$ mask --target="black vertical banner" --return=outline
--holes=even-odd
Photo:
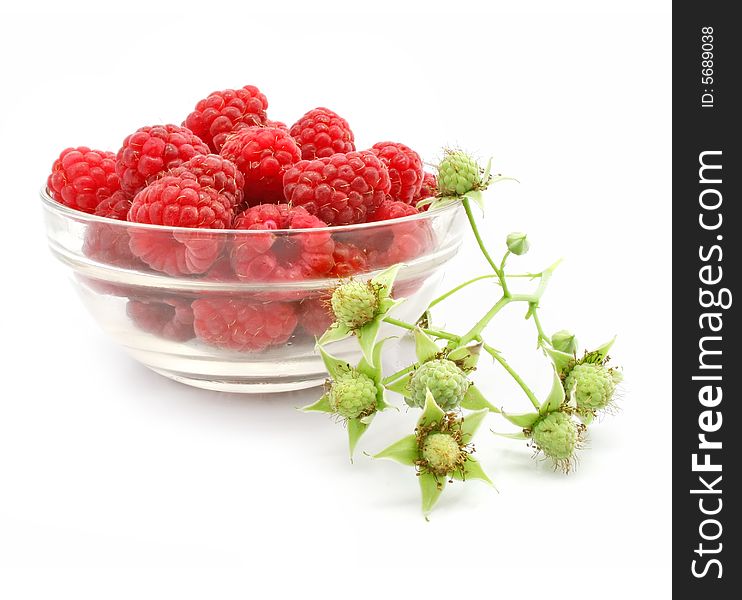
[[[742,361],[739,310],[742,305],[742,290],[739,286],[742,269],[742,226],[738,206],[742,201],[742,125],[738,115],[742,109],[740,80],[742,37],[735,2],[707,1],[675,3],[673,17],[673,340],[673,581],[675,594],[717,599],[742,597],[742,538],[739,531],[739,515],[742,510],[739,487],[742,480]]]

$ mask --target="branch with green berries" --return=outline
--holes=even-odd
[[[537,273],[510,273],[507,268],[508,258],[528,253],[529,241],[525,233],[512,233],[506,237],[504,254],[499,261],[493,259],[478,228],[472,204],[484,209],[483,193],[492,183],[513,178],[490,175],[490,164],[483,168],[465,152],[448,150],[438,166],[438,195],[420,202],[433,207],[460,202],[479,248],[492,271],[462,283],[433,300],[415,324],[395,319],[389,312],[403,300],[391,297],[399,265],[388,268],[368,281],[350,280],[336,287],[329,303],[336,320],[318,341],[318,348],[330,376],[323,397],[302,410],[324,412],[333,415],[347,427],[351,460],[361,435],[371,426],[375,414],[391,407],[386,398],[387,391],[400,394],[409,408],[422,411],[414,432],[374,454],[372,458],[388,458],[415,469],[421,490],[423,513],[427,518],[447,483],[474,479],[493,484],[473,455],[473,436],[488,414],[517,427],[514,431],[497,433],[505,438],[523,440],[565,474],[574,469],[577,455],[596,416],[613,412],[617,387],[622,379],[621,371],[610,365],[609,351],[614,340],[579,355],[577,341],[573,333],[562,329],[550,336],[545,333],[538,314],[540,302],[558,262]],[[484,336],[487,328],[502,309],[512,303],[522,303],[535,328],[538,354],[552,366],[552,386],[546,398],[540,400],[498,349],[488,344]],[[484,279],[494,279],[500,286],[501,296],[467,332],[455,333],[433,327],[432,309]],[[512,411],[489,401],[473,381],[481,353],[486,353],[514,380],[531,406],[528,412]],[[383,339],[377,339],[383,322],[414,336],[416,361],[388,376],[382,370]],[[356,337],[364,358],[355,366],[333,357],[327,346],[332,342],[352,336]],[[518,277],[535,282],[531,293],[512,293],[510,284]]]

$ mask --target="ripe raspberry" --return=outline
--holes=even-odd
[[[292,234],[254,233],[236,236],[231,256],[234,271],[240,279],[251,281],[293,281],[326,276],[334,266],[334,243],[328,231],[300,232]],[[326,224],[300,207],[291,207],[285,204],[262,204],[246,210],[235,219],[234,228],[244,230],[278,230],[324,228]]]
[[[272,127],[281,129],[286,131],[290,131],[288,127],[284,122],[267,119],[264,124],[265,127]]]
[[[335,265],[330,274],[335,277],[345,278],[354,275],[368,271],[368,264],[366,255],[361,249],[354,245],[335,241],[335,249],[333,255]]]
[[[235,164],[219,155],[213,154],[195,156],[174,169],[165,173],[169,175],[179,175],[185,172],[193,173],[202,187],[210,187],[229,199],[231,206],[236,207],[241,204],[243,197],[244,177]]]
[[[418,219],[387,224],[383,227],[371,228],[365,237],[365,248],[369,266],[375,268],[379,268],[402,262],[407,262],[423,254],[433,247],[434,235],[430,223],[423,219]],[[413,215],[419,213],[414,207],[400,202],[387,199],[372,216],[374,222]]]
[[[291,127],[290,132],[301,149],[302,159],[311,160],[317,158],[328,157],[336,153],[347,153],[355,150],[354,141],[354,136],[346,120],[327,108],[320,107],[309,111],[304,115]]]
[[[209,145],[214,152],[219,153],[229,134],[241,125],[256,126],[264,125],[266,121],[267,98],[254,86],[248,85],[236,90],[230,89],[212,92],[208,97],[199,101],[194,110],[186,118],[184,124]]]
[[[235,298],[217,297],[198,299],[192,303],[195,333],[199,339],[213,346],[243,352],[257,352],[271,346],[285,343],[290,337],[298,322],[295,309],[292,304],[279,302],[257,303]]]
[[[193,325],[194,316],[189,303],[178,298],[170,297],[143,299],[130,299],[127,304],[126,311],[128,316],[141,330],[172,341],[185,342],[195,337]]]
[[[298,303],[297,307],[299,315],[299,321],[302,327],[310,336],[319,337],[330,327],[334,320],[334,316],[328,306],[326,298],[307,298]]]
[[[122,221],[127,220],[128,212],[131,206],[131,197],[120,189],[109,197],[101,201],[96,208],[94,212],[95,215]]]
[[[124,225],[101,223],[91,223],[87,228],[82,248],[83,254],[94,261],[104,264],[128,269],[147,270],[146,264],[133,254],[130,248],[130,238],[129,233]]]
[[[201,229],[222,229],[230,226],[232,218],[232,207],[229,198],[208,187],[201,187],[193,173],[185,172],[177,176],[164,176],[148,186],[134,197],[128,217],[132,222]],[[219,257],[223,243],[221,237],[201,231],[196,232],[180,231],[174,232],[132,228],[130,232],[130,245],[132,252],[156,270],[172,275],[205,273]]]
[[[292,137],[284,130],[272,127],[248,127],[238,131],[228,137],[221,150],[222,156],[234,162],[245,178],[244,193],[245,202],[251,206],[264,203],[278,203],[284,201],[283,188],[284,174],[301,158],[299,149]]]
[[[459,406],[469,387],[470,383],[465,374],[454,362],[447,359],[434,359],[424,363],[415,370],[409,384],[410,398],[406,399],[409,405],[415,407],[424,407],[428,389],[432,393],[438,405],[445,411],[454,410]]]
[[[283,180],[285,197],[292,205],[305,207],[311,214],[316,215],[329,225],[340,225],[365,222],[368,216],[381,204],[390,188],[389,174],[385,165],[369,150],[344,154],[335,154],[330,157],[310,161],[302,160],[288,170]]]
[[[423,182],[420,190],[413,200],[413,204],[430,197],[435,197],[438,193],[438,183],[436,175],[428,172],[423,173]]]
[[[386,141],[374,144],[372,149],[388,168],[391,182],[390,195],[392,199],[401,201],[408,204],[412,203],[415,197],[420,191],[423,180],[423,164],[419,154],[404,144]]]
[[[53,199],[71,208],[92,214],[101,202],[111,196],[120,189],[120,180],[115,168],[115,155],[110,152],[95,150],[86,147],[66,148],[53,163],[51,173],[48,178],[47,185],[50,194]]]
[[[402,201],[394,200],[389,197],[378,207],[369,220],[375,222],[404,217],[418,214],[419,211],[413,206]]]
[[[165,171],[179,166],[196,155],[209,153],[208,146],[189,129],[169,124],[168,125],[146,126],[127,136],[116,157],[116,171],[121,179],[121,187],[127,194],[134,196],[159,175]]]

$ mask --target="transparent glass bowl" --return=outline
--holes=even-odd
[[[464,230],[465,216],[457,204],[418,215],[382,222],[319,229],[258,231],[189,229],[128,223],[77,212],[53,201],[43,189],[41,193],[50,250],[69,269],[74,287],[99,325],[137,361],[166,377],[201,388],[232,392],[279,392],[321,385],[327,374],[316,351],[315,340],[331,322],[325,302],[341,278],[307,276],[307,272],[317,272],[315,260],[325,260],[333,246],[346,269],[337,275],[368,279],[391,264],[402,263],[392,295],[407,299],[393,310],[395,317],[415,322],[432,298],[443,274],[442,267],[458,252]],[[354,339],[332,343],[331,352],[354,363],[361,356]],[[381,335],[399,334],[390,325]]]

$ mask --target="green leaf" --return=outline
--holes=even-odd
[[[372,283],[382,286],[382,289],[379,294],[380,301],[381,300],[388,298],[391,293],[395,279],[401,266],[400,264],[396,264],[389,267],[371,279]]]
[[[559,375],[555,369],[553,371],[553,377],[552,388],[548,397],[542,404],[538,413],[542,415],[559,409],[565,401],[565,392]]]
[[[332,342],[341,340],[350,336],[352,332],[347,326],[334,322],[323,334],[319,339],[317,343],[320,345],[328,344]]]
[[[539,417],[539,413],[509,414],[502,411],[502,416],[515,425],[522,428],[527,429],[532,427]]]
[[[419,449],[417,443],[416,435],[408,435],[389,446],[373,456],[374,459],[387,458],[398,462],[404,465],[413,466],[419,458]]]
[[[410,381],[412,377],[412,373],[408,373],[391,383],[386,385],[386,389],[400,394],[407,398],[411,397],[410,396],[410,392],[408,386]]]
[[[500,409],[491,404],[482,394],[480,390],[474,385],[470,385],[460,405],[463,408],[467,410],[477,410],[486,409],[494,413],[501,413]]]
[[[462,440],[464,444],[469,443],[471,439],[483,421],[485,417],[489,414],[489,410],[485,409],[467,414],[463,417],[461,422]]]
[[[334,357],[325,351],[321,344],[318,348],[326,368],[331,377],[336,380],[345,375],[351,370],[350,364],[343,360]]]
[[[449,353],[447,357],[450,360],[455,362],[465,371],[473,371],[476,367],[481,353],[482,343],[477,343],[472,345],[457,348]]]
[[[420,328],[416,328],[414,331],[416,357],[421,364],[432,359],[441,351],[438,345],[426,334],[420,329]]]
[[[571,362],[575,360],[573,355],[554,349],[546,345],[543,345],[543,350],[550,358],[555,368],[560,374],[564,372]]]
[[[352,462],[354,451],[358,441],[368,427],[368,423],[363,422],[359,419],[347,419],[347,426],[349,442],[349,449],[351,461]]]
[[[422,413],[418,421],[418,425],[423,426],[435,422],[439,422],[444,417],[445,413],[437,404],[431,392],[427,389],[425,405]]]
[[[314,411],[332,413],[334,412],[330,406],[329,401],[329,395],[324,393],[315,403],[304,406],[300,410],[307,412]]]
[[[473,457],[469,456],[467,460],[464,464],[463,473],[460,470],[452,474],[452,478],[457,480],[464,481],[471,479],[478,479],[483,481],[494,487],[494,484],[484,471],[480,463]]]
[[[375,366],[373,354],[376,341],[381,323],[380,319],[376,318],[359,329],[358,329],[356,333],[364,358],[371,366]]]
[[[523,431],[512,433],[502,433],[493,431],[494,434],[500,437],[502,437],[517,440],[524,440],[528,439],[528,438]]]
[[[427,520],[429,515],[440,496],[446,484],[446,478],[437,478],[433,475],[429,473],[420,473],[418,477],[422,496],[422,512]]]

